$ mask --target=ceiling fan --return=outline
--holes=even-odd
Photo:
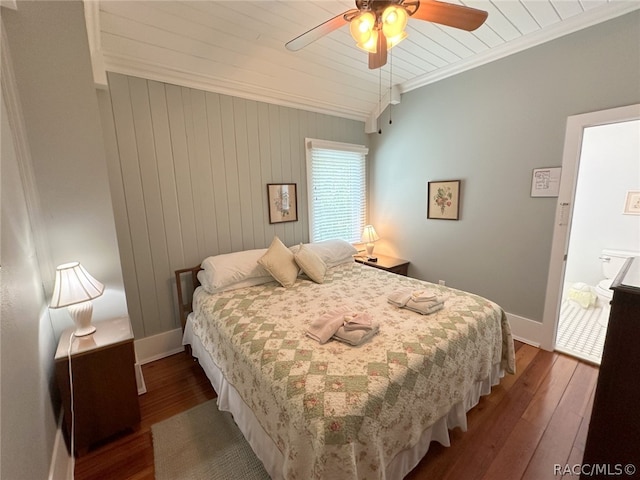
[[[356,7],[334,17],[293,39],[286,44],[286,48],[291,51],[297,51],[324,36],[349,23],[351,34],[359,48],[369,52],[368,64],[370,69],[380,68],[387,63],[387,51],[405,38],[408,34],[404,31],[409,17],[449,26],[468,31],[473,31],[483,24],[487,17],[487,12],[469,7],[432,0],[355,0]]]

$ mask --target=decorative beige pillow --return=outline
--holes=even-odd
[[[317,283],[323,283],[327,268],[326,264],[324,262],[320,257],[320,256],[307,246],[300,244],[300,247],[294,255],[295,262],[310,279]]]
[[[275,279],[284,287],[289,287],[293,286],[299,273],[299,269],[294,259],[293,254],[282,242],[276,235],[267,251],[258,261],[271,275]]]

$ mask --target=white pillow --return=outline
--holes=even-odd
[[[307,245],[300,244],[298,251],[294,255],[294,259],[297,264],[308,277],[313,281],[317,283],[323,283],[327,268],[323,260]]]
[[[268,249],[255,249],[207,257],[201,264],[202,270],[198,276],[203,287],[210,293],[216,293],[229,286],[245,280],[261,277],[269,277],[269,272],[264,269],[258,262],[260,258]]]
[[[289,287],[293,286],[299,273],[299,269],[294,259],[294,255],[282,242],[276,235],[267,251],[258,261],[283,287]]]
[[[354,261],[353,255],[357,254],[357,250],[353,245],[346,241],[338,239],[334,239],[314,243],[304,244],[308,247],[321,258],[327,267],[327,268],[331,268],[341,264]],[[299,250],[300,246],[296,246],[291,249],[294,254]]]

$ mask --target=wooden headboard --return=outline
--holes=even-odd
[[[177,270],[175,272],[175,276],[178,300],[179,313],[182,329],[184,332],[187,316],[193,311],[192,302],[192,296],[193,292],[200,284],[196,274],[202,269],[199,265],[194,267]],[[186,282],[182,282],[185,277],[187,278]]]

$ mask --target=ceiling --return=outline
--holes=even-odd
[[[205,90],[371,122],[389,102],[390,85],[395,85],[391,100],[398,101],[400,94],[525,49],[640,8],[639,1],[568,0],[450,0],[455,3],[488,11],[488,20],[473,33],[409,18],[408,38],[391,50],[390,62],[382,69],[368,70],[367,54],[356,47],[346,25],[297,52],[285,50],[286,42],[330,18],[354,7],[353,0],[323,1],[202,1],[85,1],[85,11],[95,76],[104,78],[104,70],[127,74]]]

